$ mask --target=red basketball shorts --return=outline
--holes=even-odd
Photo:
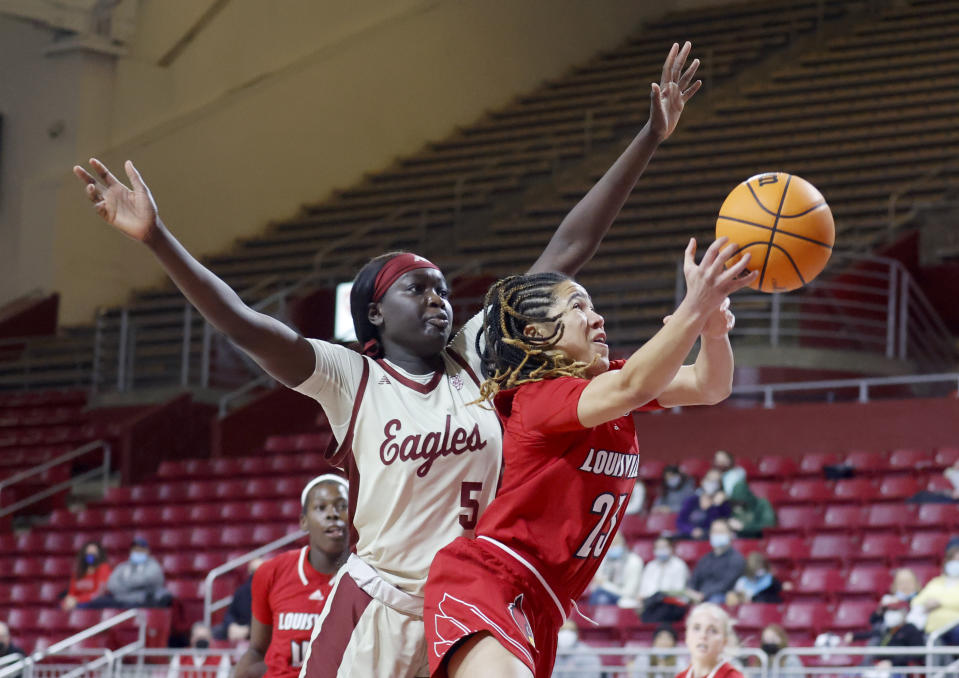
[[[439,552],[433,561],[425,589],[424,617],[430,675],[434,678],[447,678],[445,659],[450,650],[460,642],[479,632],[488,632],[504,647],[530,668],[536,678],[549,678],[555,660],[557,632],[563,621],[555,603],[532,573],[508,554],[488,542],[460,537]]]

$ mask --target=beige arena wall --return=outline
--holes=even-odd
[[[268,221],[292,215],[303,202],[314,202],[374,171],[494,109],[599,50],[613,46],[663,5],[625,0],[369,0],[344,3],[331,0],[231,0],[186,42],[184,37],[216,0],[144,0],[140,5],[136,34],[126,55],[117,59],[78,51],[31,62],[23,77],[42,72],[51,107],[67,118],[67,133],[55,152],[31,155],[29,142],[14,155],[24,160],[9,213],[0,212],[0,235],[5,243],[12,229],[17,235],[0,256],[4,268],[15,251],[16,281],[2,280],[4,299],[36,286],[61,291],[61,322],[88,323],[97,306],[123,302],[132,289],[157,283],[163,276],[145,249],[124,239],[96,220],[67,169],[94,154],[118,170],[126,157],[134,160],[153,190],[165,221],[195,254],[221,251],[237,238],[259,232]]]

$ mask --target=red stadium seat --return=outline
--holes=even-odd
[[[209,471],[212,476],[219,477],[230,477],[240,475],[242,464],[240,459],[230,458],[220,458],[209,461]]]
[[[787,457],[777,456],[765,456],[760,459],[757,466],[756,475],[763,478],[768,478],[787,479],[793,477],[798,472],[798,465],[795,460]]]
[[[951,466],[957,461],[959,461],[959,447],[944,447],[936,450],[934,457],[934,464],[936,468],[944,469]]]
[[[748,483],[750,490],[757,496],[766,499],[774,506],[780,505],[788,500],[788,495],[780,481],[756,481]]]
[[[777,509],[777,526],[776,531],[783,532],[805,532],[817,529],[821,524],[823,517],[822,507],[817,506],[787,506]]]
[[[711,457],[691,457],[681,461],[679,465],[680,469],[688,475],[699,481],[712,466]]]
[[[34,531],[18,536],[16,547],[18,553],[26,554],[42,552],[44,548],[45,536]]]
[[[833,453],[807,453],[802,456],[799,461],[798,474],[805,476],[815,476],[822,477],[824,467],[835,465],[841,462],[840,455]]]
[[[768,539],[766,546],[766,554],[771,562],[785,564],[792,566],[796,563],[806,560],[809,556],[809,545],[802,539],[798,537],[786,536],[773,536]]]
[[[68,533],[56,532],[46,533],[44,537],[42,550],[48,553],[63,554],[73,554],[77,552],[81,545],[75,537]]]
[[[856,556],[856,560],[865,560],[880,561],[891,564],[897,562],[905,549],[905,544],[898,534],[890,532],[876,533],[865,534],[859,552]]]
[[[295,436],[294,441],[294,449],[300,451],[310,450],[319,452],[323,452],[329,444],[332,435],[332,431],[322,431],[320,432],[306,433]],[[305,466],[309,468],[311,463],[301,459],[301,468]]]
[[[270,469],[272,473],[279,475],[290,475],[295,474],[303,470],[303,468],[296,455],[285,454],[275,456],[270,459]],[[295,450],[295,436],[293,439],[294,448],[290,448]]]
[[[711,550],[709,541],[684,540],[676,543],[674,550],[675,554],[690,565],[690,569],[707,553]]]
[[[224,547],[231,548],[254,547],[259,545],[253,540],[254,524],[246,525],[232,526],[224,528],[218,536],[217,543]]]
[[[279,524],[265,524],[256,526],[252,535],[252,539],[254,543],[261,546],[280,538],[291,532],[295,531],[295,527]]]
[[[295,435],[273,435],[268,437],[264,444],[265,451],[275,453],[289,452],[295,449]]]
[[[646,521],[646,530],[647,534],[658,535],[664,533],[671,533],[675,532],[677,515],[674,513],[657,513],[649,514]]]
[[[640,463],[639,470],[638,469],[639,477],[648,482],[654,480],[659,481],[662,477],[663,470],[666,464],[665,462],[658,460],[648,460]]]
[[[831,628],[838,630],[868,629],[870,626],[869,621],[871,614],[876,610],[876,604],[872,601],[846,600],[840,603],[837,609]]]
[[[165,586],[176,599],[183,600],[195,600],[201,598],[199,590],[199,583],[195,580],[187,579],[185,580],[170,580],[166,581]]]
[[[926,565],[912,564],[908,567],[915,573],[922,587],[932,579],[943,574],[942,568],[940,565],[931,563]]]
[[[736,628],[744,630],[758,631],[771,624],[781,624],[783,615],[783,611],[781,607],[775,604],[753,603],[744,603],[737,608],[736,613]]]
[[[213,496],[218,500],[223,501],[240,501],[246,499],[250,496],[247,490],[248,481],[244,480],[221,481],[217,481]]]
[[[813,537],[810,543],[810,559],[815,560],[844,561],[851,558],[858,553],[860,549],[854,538],[845,534],[818,534]]]
[[[273,519],[275,520],[280,519],[284,520],[297,521],[302,511],[302,506],[299,499],[287,499],[279,502],[278,513]]]
[[[208,505],[199,504],[194,506],[176,505],[171,505],[163,506],[160,513],[158,525],[164,526],[186,524],[193,522],[203,522],[201,521],[196,521],[194,517],[197,509]]]
[[[826,604],[819,602],[812,602],[800,601],[789,603],[786,607],[783,615],[782,624],[786,630],[812,630],[812,633],[817,633],[831,617],[829,610]]]
[[[917,519],[920,526],[939,529],[949,529],[959,526],[959,504],[923,504],[920,506]]]
[[[211,504],[210,507],[217,510],[218,519],[226,523],[233,522],[241,522],[249,520],[260,520],[267,515],[259,512],[256,508],[271,502],[255,501],[250,503],[242,502],[227,502],[220,504]]]
[[[156,541],[155,549],[166,551],[181,551],[190,547],[194,528],[187,526],[182,527],[165,529],[160,532]]]
[[[634,542],[630,546],[632,551],[641,557],[644,563],[650,562],[654,557],[654,549],[655,539],[643,539]]]
[[[837,481],[835,489],[834,500],[839,501],[862,503],[868,503],[873,501],[878,498],[879,494],[878,488],[876,484],[870,480],[865,478],[851,478]]]
[[[170,479],[170,480],[187,477],[185,472],[183,463],[180,461],[168,460],[160,463],[156,473],[157,478],[165,480]]]
[[[923,489],[915,478],[909,475],[886,476],[880,484],[879,491],[881,498],[888,500],[901,500],[909,498],[916,494],[921,489]]]
[[[272,496],[280,498],[299,497],[302,490],[310,479],[303,480],[302,478],[290,477],[279,477],[274,480],[273,487]]]
[[[211,501],[217,498],[217,494],[221,484],[219,481],[193,481],[186,484],[186,495],[185,499],[188,501]]]
[[[935,559],[943,557],[948,543],[952,534],[945,532],[916,532],[912,537],[910,541],[907,555],[911,558],[924,558]]]
[[[269,466],[269,462],[268,458],[262,457],[245,457],[238,460],[240,463],[238,475],[249,476],[260,476],[268,473]]]
[[[30,557],[18,557],[14,562],[11,571],[14,577],[25,578],[36,576],[43,568],[44,558]]]
[[[854,451],[847,454],[844,461],[848,465],[854,468],[857,475],[874,474],[882,473],[888,469],[888,462],[884,455],[875,452],[863,451]]]
[[[46,632],[55,632],[64,631],[70,629],[69,619],[71,614],[63,611],[58,608],[48,609],[41,610],[37,618],[38,627]]]
[[[9,590],[9,597],[15,606],[32,605],[38,605],[48,601],[44,601],[40,594],[41,583],[34,581],[14,583],[12,586],[4,586],[0,587]]]
[[[802,570],[794,589],[794,595],[798,597],[815,597],[819,599],[827,598],[832,599],[836,593],[844,590],[847,581],[837,569],[818,566],[808,566]]]
[[[133,538],[135,536],[132,530],[115,531],[106,532],[101,539],[100,542],[112,559],[129,549]]]
[[[917,449],[899,449],[892,452],[888,460],[888,465],[891,470],[908,471],[920,471],[932,469],[935,464],[934,454],[930,451]]]
[[[173,503],[187,501],[189,492],[189,485],[178,481],[162,483],[152,486],[150,490],[144,492],[144,497],[153,495],[152,503]]]
[[[891,570],[885,566],[857,565],[850,570],[845,589],[847,593],[858,594],[867,594],[875,598],[885,594],[891,585],[893,576]]]
[[[823,480],[796,480],[789,484],[788,495],[789,499],[789,503],[812,504],[820,504],[827,503],[834,498],[833,490]]]
[[[906,504],[874,504],[867,510],[867,526],[871,529],[881,529],[915,527],[918,523],[918,509],[916,505]]]
[[[101,610],[91,610],[77,609],[70,612],[66,618],[64,628],[69,628],[75,632],[88,628],[102,621],[103,615]]]
[[[40,608],[14,608],[6,612],[6,622],[14,636],[29,630],[33,631],[41,629],[38,623],[38,619],[40,611]]]
[[[952,483],[943,475],[933,474],[929,479],[926,485],[925,489],[931,492],[937,492],[942,494],[951,495],[954,490]]]
[[[823,520],[823,528],[828,530],[849,531],[858,531],[865,523],[866,517],[864,508],[856,505],[834,505],[826,508]]]
[[[130,516],[129,521],[122,523],[115,523],[119,526],[124,525],[130,525],[134,527],[138,530],[149,529],[155,527],[159,527],[170,524],[164,517],[164,507],[156,506],[138,506],[131,512],[127,512]],[[178,521],[172,524],[177,524]]]
[[[220,545],[220,539],[221,533],[226,531],[220,528],[193,526],[185,529],[189,534],[189,546],[196,550],[214,548]]]

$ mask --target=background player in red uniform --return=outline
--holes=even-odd
[[[687,617],[685,641],[691,656],[691,663],[689,667],[678,674],[676,678],[743,678],[743,674],[724,659],[724,653],[732,634],[731,620],[726,612],[714,603],[701,603],[692,609]]]
[[[431,676],[471,676],[492,675],[549,677],[555,657],[557,630],[589,583],[612,540],[638,475],[639,456],[631,411],[649,404],[653,407],[717,403],[729,395],[733,373],[733,357],[727,334],[734,320],[728,309],[728,295],[753,281],[755,273],[743,276],[744,261],[724,267],[737,248],[720,239],[707,250],[700,265],[694,263],[695,241],[691,240],[685,254],[686,297],[664,327],[626,361],[610,361],[602,317],[595,312],[586,290],[565,276],[550,273],[516,276],[497,282],[487,294],[483,334],[484,396],[492,396],[505,428],[503,443],[504,471],[499,493],[478,522],[475,541],[459,537],[435,557],[426,587],[425,616]],[[682,364],[699,338],[702,346],[694,366]]]
[[[313,625],[323,608],[332,587],[331,580],[348,555],[347,512],[348,488],[343,478],[326,473],[309,482],[301,494],[302,508],[300,527],[309,533],[309,545],[283,553],[266,562],[257,569],[253,577],[251,635],[249,647],[238,663],[235,678],[293,678],[298,675],[312,633]]]

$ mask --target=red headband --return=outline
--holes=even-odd
[[[423,268],[440,269],[425,258],[409,253],[403,253],[389,260],[378,273],[375,279],[372,302],[379,302],[393,283],[402,275],[412,270]]]

